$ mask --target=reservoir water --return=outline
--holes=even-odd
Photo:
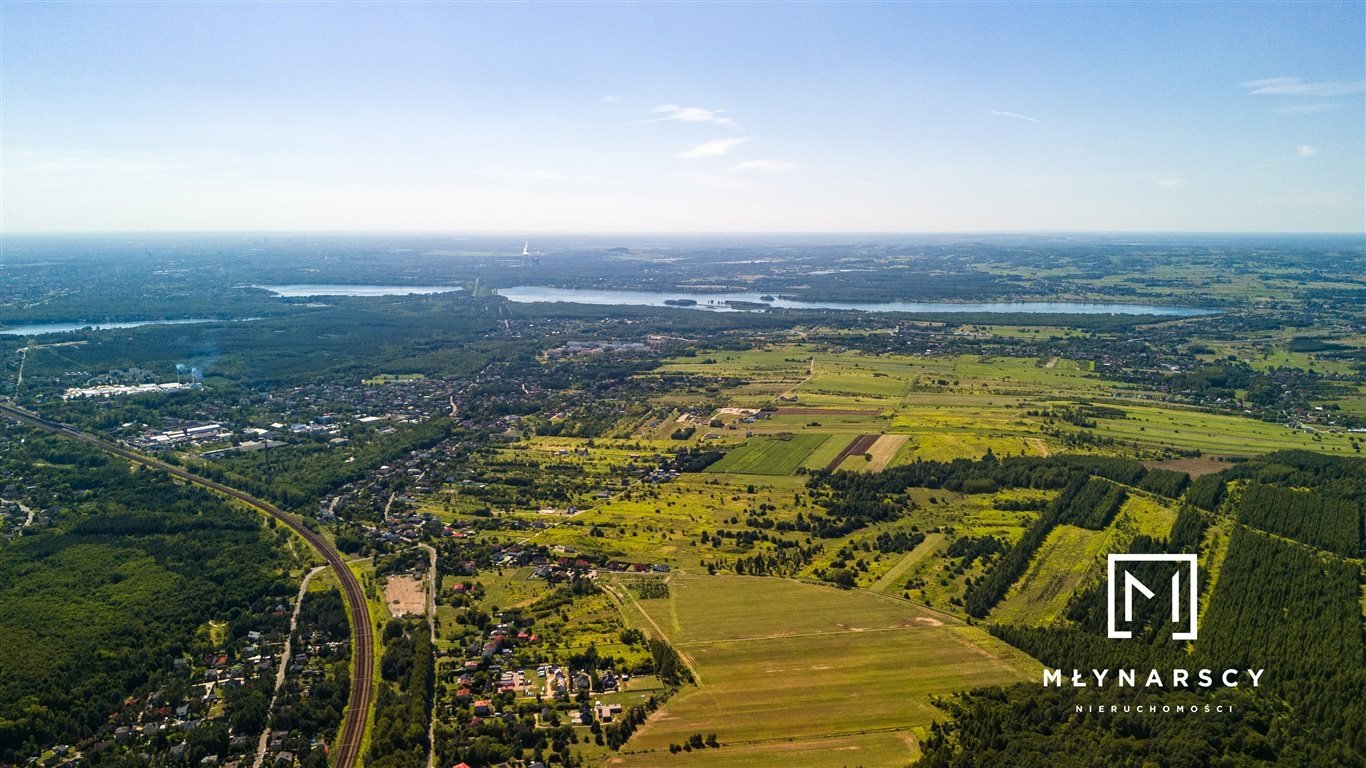
[[[92,323],[88,322],[46,323],[31,324],[0,328],[0,335],[21,336],[29,336],[85,330],[104,330],[130,328],[158,324],[171,325],[194,324],[225,321],[208,318],[192,318],[187,319]]]
[[[841,301],[797,301],[769,295],[770,301],[764,301],[765,294],[743,292],[719,293],[657,292],[612,290],[568,289],[531,286],[498,289],[498,294],[518,303],[545,302],[565,302],[582,304],[668,307],[667,301],[693,301],[686,308],[716,311],[736,311],[725,302],[736,301],[775,307],[799,309],[835,309],[874,312],[947,313],[1104,314],[1184,316],[1215,314],[1216,310],[1172,306],[1118,303],[1062,302],[917,302],[903,301],[868,303]]]
[[[376,297],[445,293],[464,290],[458,286],[422,286],[376,285],[320,284],[292,284],[290,285],[254,285],[250,287],[267,290],[283,298],[326,296]]]

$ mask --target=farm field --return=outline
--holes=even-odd
[[[786,475],[805,465],[808,457],[828,442],[837,443],[840,439],[834,435],[814,434],[796,434],[798,435],[766,437],[751,439],[708,468],[708,472],[773,475]]]
[[[879,471],[892,465],[894,459],[910,438],[906,435],[881,435],[867,449],[865,453],[869,458],[865,459],[863,455],[849,457],[841,467],[861,471]]]
[[[1287,449],[1299,449],[1346,455],[1353,454],[1347,435],[1341,432],[1312,432],[1294,429],[1278,424],[1224,414],[1210,413],[1195,410],[1123,403],[1119,406],[1127,412],[1128,419],[1098,419],[1097,433],[1121,440],[1168,445],[1214,453],[1237,455],[1252,455]]]
[[[719,376],[749,383],[725,387],[721,394],[731,406],[778,406],[748,428],[756,434],[910,435],[908,443],[876,467],[846,461],[841,468],[869,470],[911,461],[979,457],[989,449],[997,455],[1048,455],[1061,450],[1129,455],[1151,459],[1173,450],[1247,456],[1294,447],[1345,455],[1353,451],[1348,435],[1340,430],[1310,430],[1223,413],[1154,403],[1161,394],[1144,392],[1132,385],[1106,380],[1090,369],[1090,363],[1053,356],[1040,359],[977,355],[901,356],[826,351],[794,344],[788,347],[723,352],[701,361],[693,357],[669,361],[660,371]],[[1050,422],[1040,412],[1085,402],[1119,410],[1121,415],[1096,416],[1094,427],[1080,429]],[[1062,433],[1076,433],[1081,440],[1065,444]],[[753,397],[759,384],[765,385],[766,397]],[[791,462],[774,461],[769,464],[774,470]],[[1343,399],[1344,410],[1355,408]]]
[[[778,764],[753,762],[757,750],[795,757],[835,751],[842,765],[901,766],[918,756],[916,744],[938,712],[929,704],[929,695],[1035,677],[1037,663],[981,630],[922,606],[862,591],[847,591],[782,579],[729,576],[707,577],[671,577],[669,598],[634,602],[630,609],[646,628],[664,634],[702,678],[701,687],[682,691],[646,722],[610,766],[657,766],[671,743],[684,742],[693,732],[716,733],[722,748],[668,756],[669,764],[715,766]]]

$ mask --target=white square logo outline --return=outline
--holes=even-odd
[[[1198,573],[1197,554],[1109,554],[1107,560],[1107,639],[1132,639],[1132,631],[1116,629],[1116,602],[1115,598],[1116,578],[1116,564],[1120,562],[1186,562],[1189,567],[1188,587],[1189,619],[1188,631],[1173,632],[1171,636],[1173,640],[1195,640],[1197,636],[1197,616],[1198,608],[1197,593]],[[1173,580],[1173,612],[1179,612],[1180,596],[1177,586],[1178,570]],[[1126,606],[1131,606],[1132,594],[1127,579],[1124,589]],[[1129,576],[1135,584],[1151,597],[1152,593],[1141,583]],[[1174,615],[1173,622],[1179,621]]]

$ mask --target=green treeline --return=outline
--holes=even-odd
[[[1069,494],[1067,489],[1056,503],[1058,507],[1057,522],[1063,524],[1069,524],[1093,530],[1100,530],[1106,527],[1120,509],[1127,497],[1127,493],[1123,487],[1098,477],[1089,477],[1074,494]]]
[[[964,598],[965,610],[970,615],[981,619],[1003,598],[1010,587],[1026,570],[1034,553],[1057,524],[1067,523],[1096,528],[1104,527],[1123,503],[1126,494],[1121,487],[1099,477],[1078,475],[1069,483],[1042,514],[1026,530],[1020,539],[1001,557],[995,561],[988,571],[968,588]]]
[[[1223,499],[1226,489],[1225,479],[1222,475],[1204,475],[1194,480],[1187,489],[1185,499],[1190,503],[1200,508],[1211,512],[1216,510]]]
[[[1063,610],[1068,623],[1045,627],[995,626],[992,632],[1070,677],[1071,670],[1113,669],[1265,670],[1258,687],[1202,689],[1194,679],[1182,689],[1045,688],[1037,681],[1004,688],[974,691],[939,702],[953,720],[934,725],[919,766],[1037,766],[1105,764],[1119,766],[1363,765],[1366,753],[1366,636],[1362,633],[1360,564],[1296,541],[1237,525],[1233,529],[1213,593],[1205,594],[1197,641],[1171,640],[1168,592],[1160,589],[1126,642],[1106,639],[1107,609],[1103,584],[1079,592]],[[1366,462],[1284,451],[1251,461],[1196,484],[1205,501],[1219,498],[1229,478],[1281,484],[1270,492],[1255,491],[1254,504],[1292,493],[1358,504],[1366,481]],[[1188,506],[1180,511],[1167,539],[1135,538],[1131,552],[1198,552],[1210,514]],[[1297,534],[1313,538],[1341,512],[1328,504],[1303,507]],[[1094,713],[1084,707],[1104,704],[1200,707],[1198,714]],[[1159,564],[1135,564],[1152,568],[1144,583],[1160,583]],[[1210,592],[1203,570],[1198,593]],[[1222,705],[1234,708],[1221,713],[1202,709]]]
[[[309,444],[270,450],[239,454],[196,467],[195,471],[204,476],[293,508],[305,507],[344,484],[362,479],[371,470],[411,451],[428,448],[451,436],[452,424],[448,418],[434,418],[415,425],[407,426],[388,435],[377,436],[350,453],[356,461],[342,462],[323,444]]]
[[[1245,525],[1286,536],[1349,557],[1358,556],[1361,513],[1357,503],[1350,500],[1331,497],[1312,492],[1273,486],[1252,482],[1243,489],[1238,508],[1238,521]]]
[[[434,690],[434,649],[425,622],[407,623],[393,618],[385,627],[384,636],[385,648],[380,665],[381,679],[378,686],[370,748],[364,764],[370,768],[423,768],[427,765],[428,733]]]
[[[1143,490],[1173,499],[1179,498],[1190,482],[1190,477],[1188,473],[1156,468],[1148,470],[1138,487]]]
[[[1266,669],[1275,690],[1296,709],[1297,727],[1318,735],[1325,744],[1339,743],[1359,760],[1366,755],[1366,641],[1362,627],[1359,565],[1249,529],[1240,527],[1234,531],[1211,603],[1202,621],[1197,653],[1215,664]],[[1337,760],[1349,754],[1328,752],[1322,757]]]
[[[692,676],[673,647],[663,640],[651,639],[648,644],[653,660],[654,672],[665,685],[674,688],[693,681]]]

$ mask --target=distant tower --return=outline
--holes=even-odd
[[[528,259],[531,255],[528,249],[529,245],[529,241],[524,243],[524,247],[523,251],[521,255],[521,260],[520,267],[525,268],[528,263]]]

